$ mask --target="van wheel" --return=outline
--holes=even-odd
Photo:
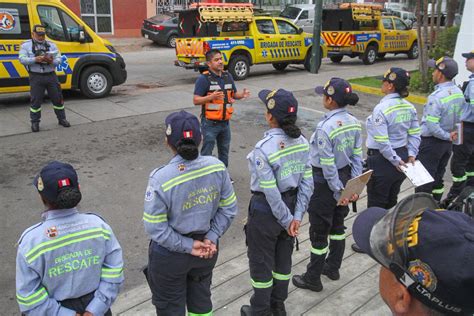
[[[312,48],[310,48],[307,53],[306,56],[304,63],[304,66],[305,68],[308,72],[311,71]],[[321,66],[322,60],[322,55],[323,53],[321,49],[320,51],[320,55],[319,64],[317,65],[317,69],[319,70]]]
[[[82,73],[80,79],[80,89],[83,94],[87,97],[92,99],[95,98],[101,98],[107,96],[110,92],[112,88],[113,82],[112,76],[108,70],[100,66],[92,66],[85,69]]]
[[[176,46],[176,42],[177,36],[175,35],[170,35],[168,38],[167,42],[167,46],[171,48],[175,48]]]
[[[373,45],[369,45],[371,46],[368,46],[362,58],[363,63],[367,65],[370,65],[374,63],[377,57],[377,53],[378,51],[377,46]]]
[[[330,59],[333,63],[340,63],[342,61],[343,57],[342,55],[337,55],[339,56],[331,56]]]
[[[415,41],[412,45],[410,49],[407,54],[409,59],[417,59],[419,55],[419,50],[417,41]]]
[[[233,79],[237,81],[246,79],[249,73],[249,62],[247,57],[242,55],[236,55],[238,56],[231,57],[228,67],[229,72],[230,72],[233,77]]]
[[[287,68],[288,64],[286,63],[274,63],[272,64],[274,68],[275,69],[279,71],[283,71]]]

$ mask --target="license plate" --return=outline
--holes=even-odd
[[[147,39],[149,39],[149,35],[147,34],[146,34],[143,36]]]

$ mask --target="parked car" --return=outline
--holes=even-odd
[[[179,18],[167,15],[159,14],[143,21],[141,32],[142,36],[153,41],[154,42],[161,45],[167,45],[168,47],[175,48],[176,44],[176,39],[178,35],[178,19]]]

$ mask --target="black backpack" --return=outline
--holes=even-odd
[[[473,217],[474,211],[474,186],[466,186],[462,191],[447,207],[448,210],[458,211],[466,214],[472,217]]]

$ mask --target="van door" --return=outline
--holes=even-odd
[[[304,43],[303,36],[298,34],[298,30],[295,26],[284,20],[276,19],[277,26],[279,35],[278,35],[280,43],[279,49],[280,55],[280,60],[300,60],[305,57],[304,50]]]
[[[33,9],[37,11],[41,23],[46,27],[46,32],[47,38],[54,42],[57,46],[62,56],[61,63],[56,67],[56,71],[59,80],[63,88],[71,89],[72,83],[72,75],[75,64],[80,57],[91,52],[89,43],[80,43],[79,41],[80,23],[60,8],[52,5],[39,4]]]
[[[29,90],[29,86],[28,73],[25,67],[19,62],[19,52],[22,42],[31,38],[30,27],[30,19],[27,5],[18,3],[0,3],[0,93],[11,92],[21,92]]]

